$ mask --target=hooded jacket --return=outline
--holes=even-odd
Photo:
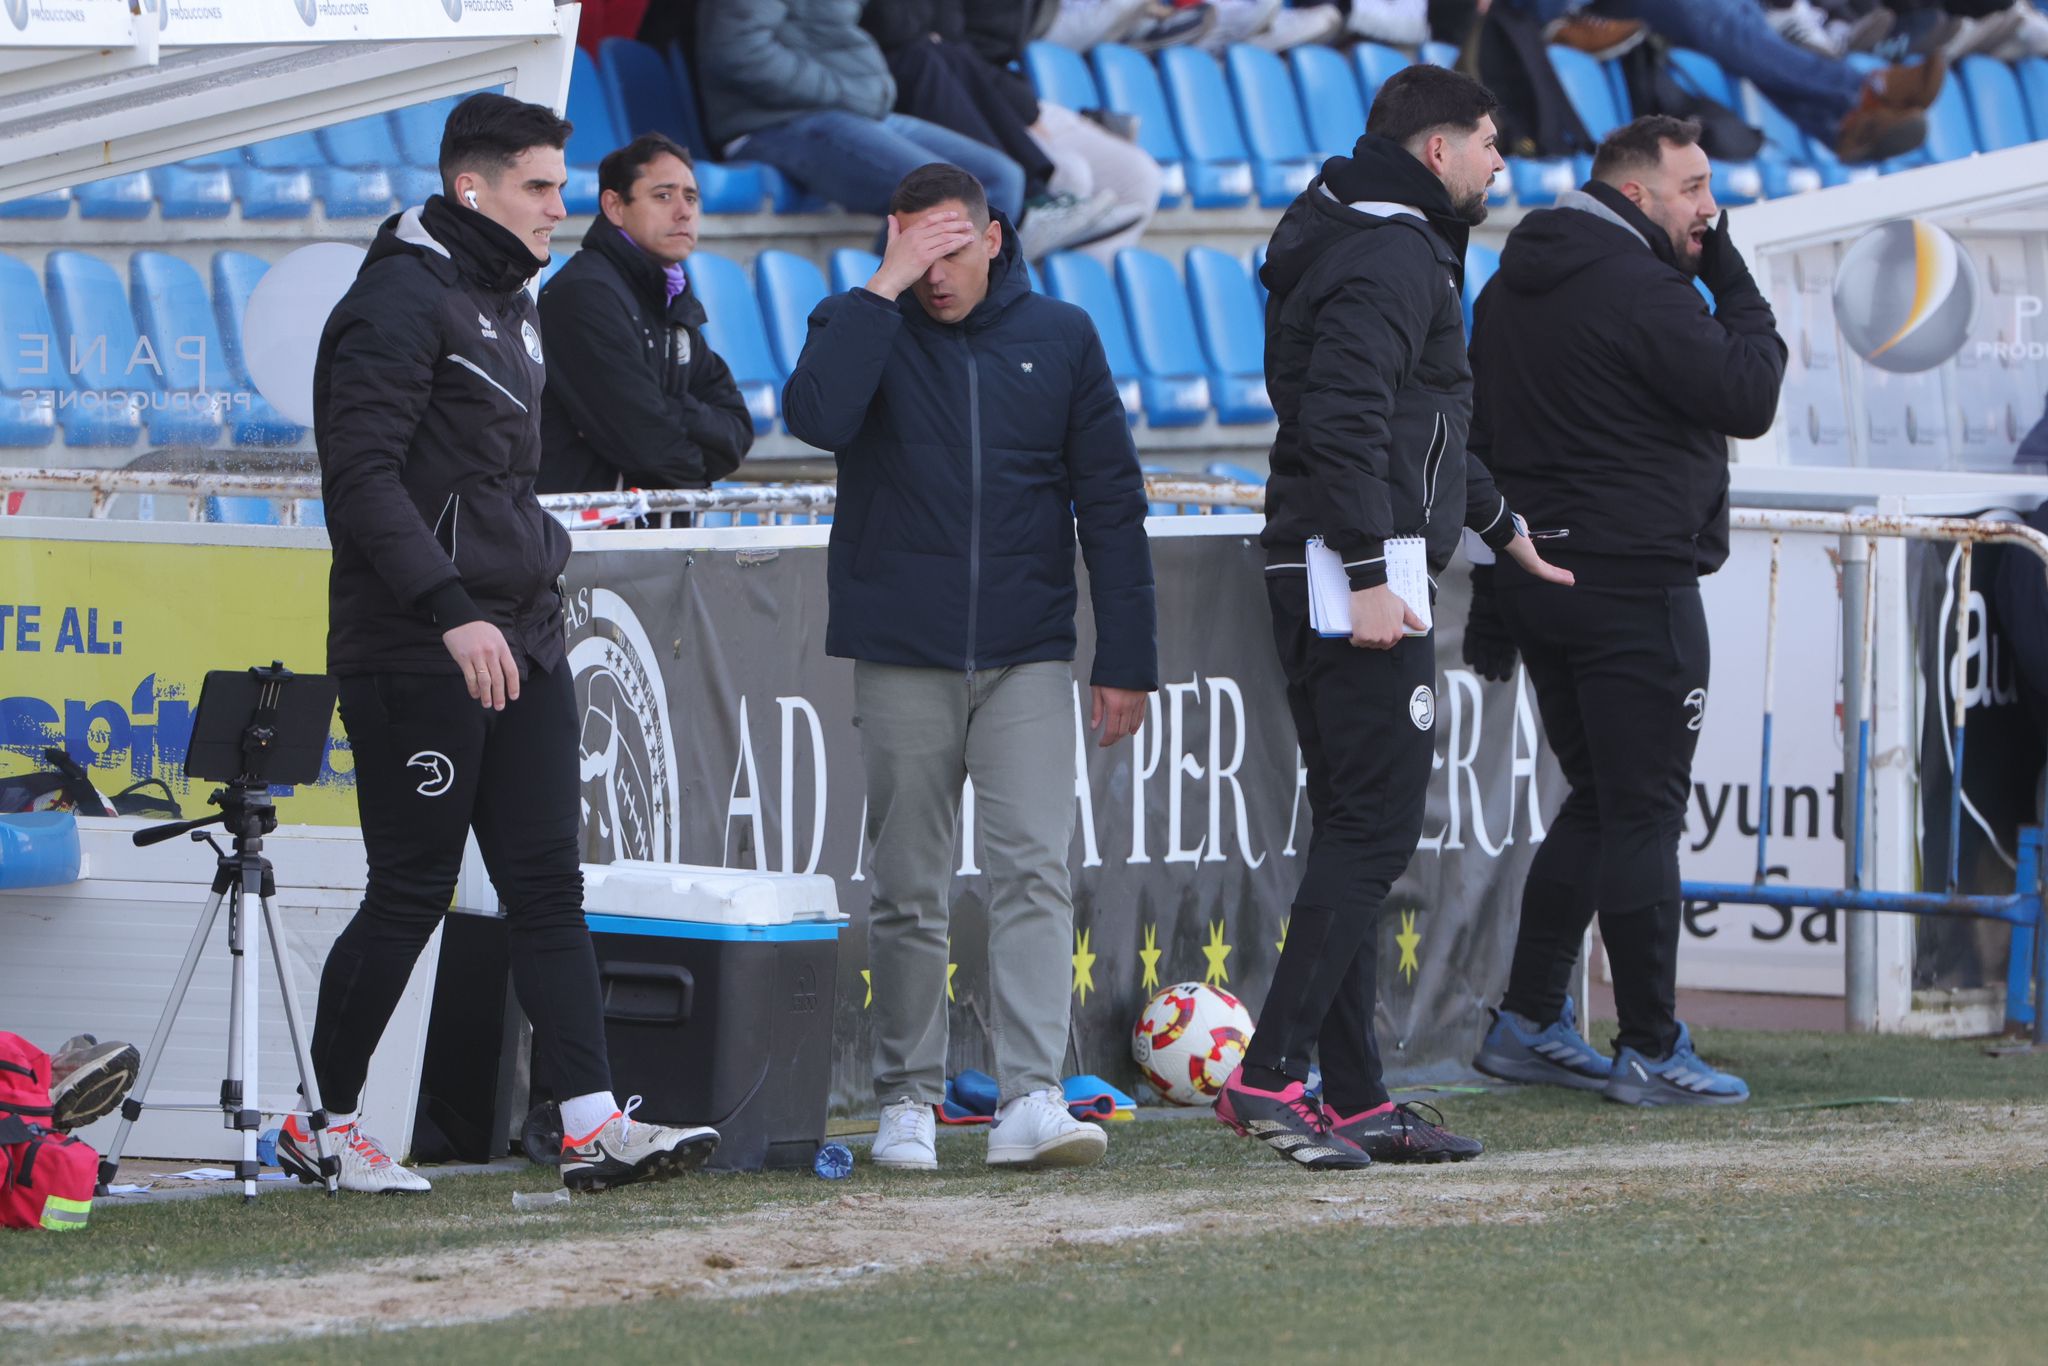
[[[484,619],[503,629],[521,670],[551,670],[564,659],[558,580],[569,554],[569,535],[539,504],[532,489],[541,458],[540,411],[545,372],[536,308],[524,283],[541,265],[516,236],[487,217],[438,196],[383,223],[354,282],[326,321],[316,359],[313,399],[325,514],[331,543],[329,668],[334,673],[459,671],[441,640],[445,630]]]
[[[1569,538],[1546,544],[1545,558],[1573,570],[1582,583],[1616,586],[1683,586],[1718,568],[1728,556],[1728,436],[1760,436],[1774,423],[1787,355],[1770,307],[1746,270],[1723,286],[1711,310],[1678,260],[1668,235],[1614,188],[1595,182],[1524,218],[1508,237],[1500,269],[1478,301],[1472,351],[1477,390],[1472,444],[1532,526],[1569,531]]]
[[[1431,572],[1443,569],[1468,524],[1497,550],[1514,537],[1514,518],[1483,466],[1465,450],[1471,398],[1460,291],[1468,226],[1456,217],[1443,183],[1399,143],[1367,133],[1348,158],[1335,156],[1285,212],[1271,239],[1261,277],[1267,288],[1265,373],[1279,425],[1271,453],[1264,544],[1270,571],[1301,572],[1304,542],[1318,536],[1343,556],[1354,591],[1386,582],[1382,542],[1396,536],[1424,536]]]
[[[657,489],[704,488],[736,470],[754,441],[753,422],[728,366],[704,341],[705,310],[689,287],[670,300],[663,268],[601,214],[586,231],[581,248],[541,291],[538,310],[553,353],[542,410],[543,461],[536,485],[538,492],[589,492],[625,487]]]
[[[839,111],[871,119],[885,118],[896,102],[896,84],[873,37],[858,26],[864,0],[700,0],[695,60],[709,141],[717,151],[746,135],[810,114]]]
[[[828,654],[881,663],[969,671],[1076,657],[1076,537],[1086,559],[1097,638],[1091,678],[1098,685],[1148,691],[1157,685],[1155,610],[1142,478],[1122,406],[1094,326],[1080,309],[1031,291],[1011,226],[997,213],[1003,239],[984,300],[958,325],[934,321],[908,289],[893,303],[860,288],[824,300],[811,316],[806,344],[784,390],[784,412],[792,434],[837,456],[838,500],[828,551]]]

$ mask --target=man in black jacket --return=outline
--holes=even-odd
[[[1311,1168],[1363,1167],[1373,1160],[1455,1160],[1476,1155],[1481,1147],[1390,1103],[1373,1034],[1379,909],[1418,844],[1433,753],[1435,647],[1417,612],[1389,587],[1389,558],[1414,552],[1440,574],[1468,525],[1548,578],[1570,580],[1541,561],[1483,467],[1464,450],[1470,395],[1459,292],[1469,226],[1485,217],[1485,189],[1503,164],[1494,147],[1493,96],[1470,78],[1433,66],[1413,66],[1384,84],[1351,156],[1333,158],[1285,213],[1268,246],[1266,376],[1280,425],[1271,453],[1264,543],[1274,633],[1308,777],[1314,828],[1283,951],[1246,1058],[1218,1098],[1218,1120]],[[1305,557],[1333,550],[1349,583],[1349,639],[1312,629]],[[1318,1047],[1326,1088],[1323,1108],[1304,1092],[1311,1046]]]
[[[701,202],[689,152],[660,133],[648,133],[606,156],[599,165],[600,209],[577,252],[541,291],[539,312],[552,354],[542,412],[542,459],[537,492],[704,488],[734,472],[755,437],[750,414],[726,363],[704,341],[705,310],[688,284],[686,260],[696,244]]]
[[[855,660],[856,721],[861,731],[873,857],[869,940],[880,1130],[871,1153],[878,1166],[934,1170],[933,1109],[942,1099],[946,1059],[949,895],[964,779],[973,779],[987,872],[991,1030],[1001,1104],[987,1143],[990,1165],[1032,1167],[1092,1164],[1107,1147],[1102,1129],[1071,1119],[1059,1084],[1067,1045],[1073,923],[1068,857],[1073,831],[1080,701],[1075,678],[1076,534],[1087,563],[1096,629],[1090,724],[1106,747],[1134,733],[1157,681],[1153,587],[1140,468],[1101,342],[1083,311],[1032,291],[1011,225],[989,209],[979,183],[959,168],[939,163],[910,173],[893,196],[887,253],[868,284],[822,302],[783,398],[791,433],[837,455],[840,495],[829,548],[827,652]]]
[[[1532,579],[1511,563],[1477,575],[1465,657],[1482,676],[1512,678],[1517,648],[1526,662],[1548,738],[1572,789],[1529,869],[1508,991],[1475,1065],[1507,1079],[1603,1091],[1609,1098],[1635,1104],[1725,1104],[1747,1099],[1746,1085],[1700,1060],[1674,1010],[1680,926],[1678,845],[1690,788],[1690,765],[1707,705],[1709,641],[1697,582],[1728,556],[1728,436],[1760,437],[1774,422],[1787,353],[1770,308],[1716,215],[1697,125],[1652,115],[1615,131],[1601,144],[1589,184],[1525,218],[1510,235],[1498,275],[1479,301],[1472,352],[1477,384],[1472,446],[1531,520],[1565,534],[1552,556],[1578,576],[1571,594]],[[1612,1064],[1579,1035],[1565,987],[1595,910],[1614,973],[1620,1036]],[[1695,288],[1696,278],[1715,296],[1711,311]]]
[[[444,193],[384,223],[353,284],[327,320],[315,364],[315,426],[331,550],[329,660],[354,761],[368,878],[364,902],[332,946],[323,972],[311,1050],[347,1190],[426,1191],[426,1181],[400,1166],[360,1127],[356,1111],[371,1057],[422,948],[451,903],[468,832],[473,829],[507,917],[514,987],[533,1026],[541,1072],[562,1103],[564,1184],[582,1191],[664,1176],[702,1162],[718,1139],[714,1131],[642,1125],[620,1110],[611,1092],[597,964],[581,904],[577,716],[557,582],[568,557],[568,536],[534,498],[545,366],[527,281],[547,259],[552,231],[563,220],[564,145],[571,126],[546,108],[483,92],[450,112],[439,156]],[[313,1134],[293,1116],[276,1145],[280,1165],[308,1181],[320,1178]]]

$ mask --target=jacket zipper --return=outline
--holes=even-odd
[[[970,473],[971,493],[966,665],[970,695],[972,690],[972,677],[976,666],[979,571],[980,567],[982,448],[979,411],[978,366],[971,342],[962,335],[967,362],[971,456]]]
[[[1438,476],[1445,451],[1446,426],[1442,413],[1438,412],[1435,417],[1431,441],[1424,460],[1423,524],[1426,528],[1431,520]]]

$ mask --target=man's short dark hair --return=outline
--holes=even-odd
[[[948,163],[928,163],[907,174],[892,193],[888,207],[892,215],[915,214],[949,201],[960,201],[977,227],[985,227],[989,221],[989,211],[984,187],[973,175],[959,167]]]
[[[640,135],[624,146],[609,153],[601,160],[598,170],[600,189],[617,192],[624,200],[631,200],[631,188],[652,161],[664,155],[675,157],[687,166],[694,166],[692,155],[687,149],[666,135],[651,131]]]
[[[1661,163],[1664,145],[1687,147],[1699,143],[1702,129],[1698,123],[1665,115],[1645,115],[1612,131],[1600,144],[1590,173],[1593,179],[1612,184],[1653,169]]]
[[[444,191],[452,194],[456,176],[467,171],[494,180],[529,149],[539,146],[563,149],[574,126],[545,106],[527,103],[493,92],[480,92],[467,97],[451,111],[445,124],[438,162]]]
[[[1417,63],[1394,74],[1379,89],[1367,118],[1366,131],[1404,145],[1437,130],[1451,127],[1468,134],[1499,108],[1499,102],[1483,84],[1455,70]]]

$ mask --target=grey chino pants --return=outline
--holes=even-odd
[[[876,1096],[883,1105],[905,1098],[936,1104],[943,1096],[946,1059],[949,890],[960,860],[957,840],[963,781],[973,778],[981,847],[980,865],[988,879],[990,1014],[996,1073],[1003,1101],[1059,1085],[1068,1039],[1073,921],[1068,855],[1074,825],[1076,725],[1071,663],[1056,660],[972,673],[860,662],[855,671],[855,720],[860,730],[868,799],[867,837],[872,846],[869,940]]]

